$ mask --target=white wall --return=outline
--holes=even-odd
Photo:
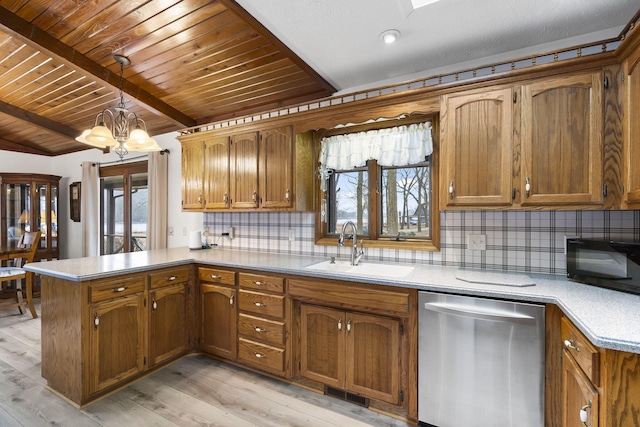
[[[71,221],[69,214],[69,184],[81,180],[82,175],[81,164],[84,160],[102,163],[116,161],[120,159],[115,153],[103,154],[100,150],[90,149],[75,153],[53,157],[33,155],[0,150],[0,173],[16,172],[49,174],[61,176],[58,209],[58,227],[60,235],[60,258],[76,258],[82,256],[81,223]],[[181,208],[181,154],[180,143],[176,140],[177,132],[154,137],[162,147],[170,150],[169,160],[168,217],[168,226],[174,229],[174,235],[168,237],[168,247],[187,246],[189,231],[202,230],[203,218],[202,213],[182,213]],[[140,155],[143,153],[130,153],[125,159]],[[187,231],[183,236],[183,229]]]

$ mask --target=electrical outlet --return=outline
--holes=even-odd
[[[173,236],[174,234],[174,227],[168,227],[168,234],[169,236]]]
[[[467,250],[486,250],[486,235],[482,234],[468,234],[467,237]]]
[[[289,229],[288,234],[288,238],[290,242],[294,242],[296,240],[295,236],[295,232],[294,229]]]

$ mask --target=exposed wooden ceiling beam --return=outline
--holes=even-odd
[[[119,90],[120,80],[120,75],[112,72],[108,69],[97,64],[81,53],[51,36],[47,33],[18,16],[0,5],[0,27],[23,42],[40,50],[44,50],[50,55],[57,58],[79,72],[90,74],[115,90]],[[124,80],[122,90],[136,100],[141,106],[164,116],[179,126],[191,127],[197,125],[197,121],[167,104],[134,84]]]
[[[42,155],[47,156],[51,156],[51,153],[31,145],[17,143],[0,137],[0,150],[14,151],[24,153]]]
[[[2,101],[0,101],[0,112],[7,114],[21,120],[27,121],[30,123],[45,129],[59,134],[74,139],[79,135],[77,130],[57,122],[35,114]]]

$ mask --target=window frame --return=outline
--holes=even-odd
[[[431,169],[431,220],[429,224],[431,231],[431,239],[421,238],[405,238],[399,241],[394,237],[380,235],[380,223],[381,219],[380,204],[380,196],[376,188],[381,179],[380,174],[381,170],[376,161],[368,161],[367,166],[369,178],[369,198],[368,202],[369,230],[368,235],[357,235],[364,240],[364,247],[411,250],[434,251],[440,251],[439,171],[439,121],[435,116],[423,117],[382,122],[374,124],[319,131],[317,135],[316,148],[316,161],[319,165],[320,143],[323,137],[335,135],[390,127],[430,121],[432,127],[433,151],[430,157]],[[320,190],[320,179],[318,179],[314,187],[317,195],[316,199],[315,220],[315,245],[337,246],[337,235],[328,233],[328,224],[322,220],[323,212],[328,213],[328,208],[325,193]]]

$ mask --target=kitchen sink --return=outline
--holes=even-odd
[[[343,273],[351,275],[357,275],[381,277],[394,278],[401,278],[405,277],[413,271],[415,267],[407,266],[402,266],[387,264],[372,263],[364,261],[355,266],[351,265],[349,261],[345,260],[337,260],[334,262],[328,260],[307,266],[306,269],[338,273]]]

